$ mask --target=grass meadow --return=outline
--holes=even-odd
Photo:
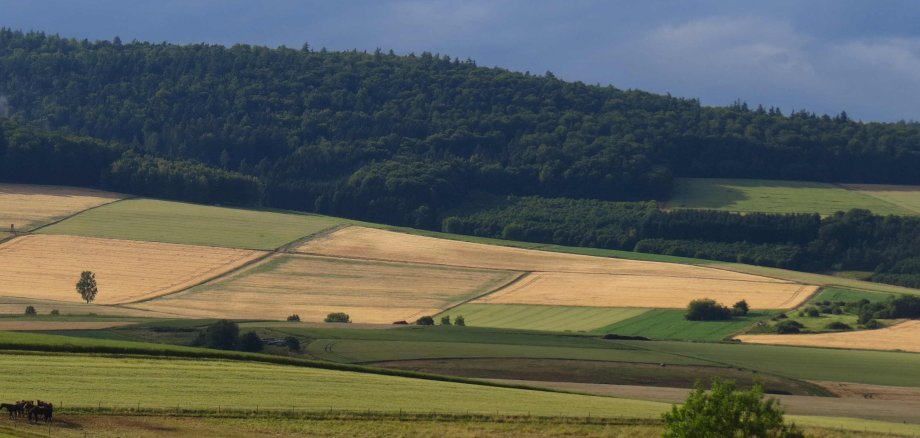
[[[648,418],[657,417],[668,405],[660,403],[424,380],[371,374],[246,362],[213,360],[163,359],[46,354],[1,354],[0,373],[11,375],[41,364],[41,379],[11,379],[0,388],[0,398],[13,401],[26,396],[56,402],[64,408],[78,406],[102,406],[154,408],[215,409],[219,406],[228,409],[354,410],[424,412],[552,415]]]
[[[823,183],[795,181],[739,179],[677,178],[671,199],[667,203],[668,208],[708,209],[739,212],[796,213],[816,213],[827,215],[856,208],[868,209],[877,214],[913,215],[918,213],[911,210],[872,196],[831,184]]]
[[[323,216],[238,209],[149,199],[130,199],[93,209],[51,226],[41,229],[42,233],[123,239],[227,247],[244,249],[271,250],[306,236],[343,223],[344,220]]]
[[[589,331],[637,316],[647,311],[647,309],[635,308],[622,308],[510,304],[485,304],[467,303],[439,314],[437,320],[441,316],[448,315],[455,320],[457,316],[463,316],[467,326],[506,328],[553,331]]]

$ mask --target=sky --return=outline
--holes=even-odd
[[[920,120],[920,2],[911,0],[862,1],[842,0],[777,0],[763,1],[725,0],[607,0],[429,0],[298,0],[168,0],[146,1],[110,0],[0,0],[0,26],[21,30],[37,30],[68,37],[111,40],[116,35],[126,42],[136,39],[153,42],[282,45],[298,48],[306,41],[313,47],[335,50],[392,50],[400,54],[432,52],[475,61],[479,64],[535,73],[550,71],[559,78],[700,99],[704,105],[727,105],[739,99],[753,106],[777,107],[787,114],[794,109],[834,115],[844,111],[852,118],[868,121]]]

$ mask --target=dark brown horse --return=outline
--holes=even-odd
[[[0,410],[7,409],[9,413],[10,419],[14,419],[15,417],[22,416],[24,412],[24,408],[22,404],[17,403],[13,404],[9,403],[0,403]]]
[[[36,422],[40,419],[46,422],[52,422],[53,418],[53,406],[49,403],[42,403],[28,411],[28,421],[31,423]]]

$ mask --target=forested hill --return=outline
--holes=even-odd
[[[216,200],[225,190],[206,181],[217,181],[248,194],[237,202],[324,212],[400,224],[437,227],[438,212],[476,192],[615,200],[661,199],[669,193],[673,176],[746,177],[920,184],[920,123],[859,123],[841,115],[830,117],[801,112],[789,115],[741,104],[723,108],[701,107],[699,101],[559,80],[551,76],[512,72],[430,54],[402,56],[382,52],[368,53],[248,46],[184,45],[82,41],[2,29],[0,33],[0,112],[18,121],[5,129],[25,132],[23,124],[94,138],[106,146],[106,177],[116,188],[132,184],[137,192],[159,181],[193,181],[204,174],[197,197]],[[19,144],[21,159],[31,150]],[[15,179],[7,172],[0,179]]]

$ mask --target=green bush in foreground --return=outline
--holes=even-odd
[[[783,410],[775,399],[764,399],[764,388],[759,382],[750,391],[736,391],[734,381],[722,382],[716,378],[709,393],[701,382],[697,382],[696,387],[682,406],[675,405],[670,412],[663,413],[666,429],[662,437],[669,438],[708,437],[767,437],[796,438],[805,436],[793,425],[785,425],[783,419]]]

